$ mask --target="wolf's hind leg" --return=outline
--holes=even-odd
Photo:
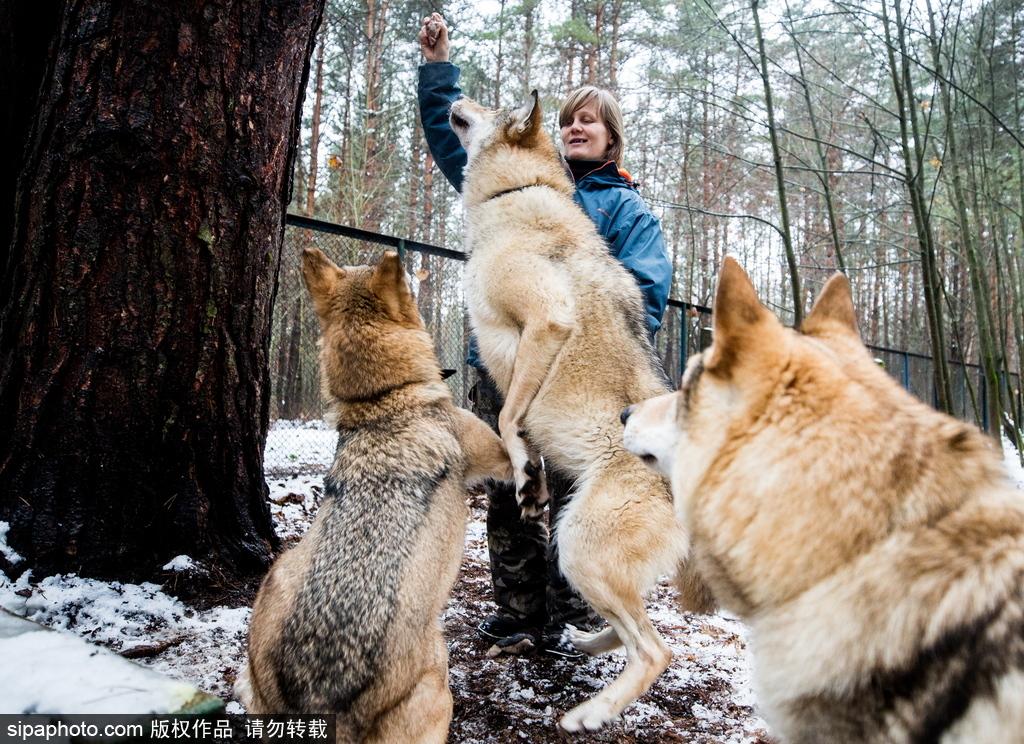
[[[600,655],[622,647],[622,641],[614,627],[609,626],[597,632],[588,632],[573,628],[570,632],[570,638],[574,646],[579,650],[592,656]]]
[[[365,744],[393,744],[397,742],[407,742],[411,744],[444,744],[447,740],[449,727],[453,711],[453,699],[448,684],[447,647],[444,647],[443,665],[427,669],[407,695],[394,707],[382,715],[373,726],[364,740]]]
[[[640,596],[636,595],[628,599],[627,604],[615,611],[598,608],[599,612],[606,618],[625,647],[627,655],[627,663],[621,674],[593,698],[577,706],[562,717],[560,724],[563,729],[570,732],[599,729],[619,716],[624,708],[647,690],[658,676],[668,667],[671,660],[671,652],[648,618]]]
[[[627,462],[585,479],[571,503],[566,507],[556,532],[562,572],[586,601],[607,621],[626,652],[627,664],[619,676],[593,698],[570,711],[559,722],[566,731],[595,730],[619,716],[623,709],[643,694],[671,662],[671,651],[648,618],[642,597],[657,581],[658,577],[675,567],[686,551],[685,534],[674,528],[670,500],[648,495],[661,485],[661,480]],[[599,647],[612,641],[611,631],[592,642]]]

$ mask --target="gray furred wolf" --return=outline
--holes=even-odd
[[[280,556],[264,580],[253,609],[249,643],[249,663],[237,688],[250,713],[337,713],[338,742],[445,742],[452,711],[452,698],[448,685],[448,654],[439,623],[464,550],[466,483],[488,477],[511,480],[510,464],[498,437],[482,422],[453,403],[396,253],[387,253],[376,267],[337,267],[317,249],[305,249],[302,272],[321,324],[320,357],[322,390],[337,423],[338,441],[335,459],[325,479],[325,497],[312,526],[297,546]]]

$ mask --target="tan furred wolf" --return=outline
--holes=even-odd
[[[469,259],[465,272],[467,305],[483,361],[505,398],[498,425],[513,465],[521,505],[528,514],[546,499],[538,473],[539,457],[576,480],[575,494],[560,514],[557,535],[561,569],[572,585],[611,626],[600,633],[574,633],[575,646],[593,655],[624,645],[628,661],[621,675],[594,697],[565,714],[560,723],[565,730],[596,729],[619,715],[668,665],[672,655],[647,616],[642,598],[660,576],[677,574],[687,553],[687,536],[674,522],[668,485],[622,447],[619,417],[623,407],[669,389],[648,337],[639,288],[627,270],[612,256],[590,219],[573,201],[573,185],[562,167],[550,137],[542,131],[541,112],[535,91],[531,102],[513,111],[490,111],[465,98],[454,103],[449,120],[468,154],[464,188]],[[701,588],[684,571],[680,586],[690,605],[703,607]]]
[[[338,267],[317,249],[303,251],[303,274],[321,324],[320,355],[322,389],[337,425],[338,445],[334,462],[325,479],[325,497],[313,524],[297,546],[280,556],[266,577],[254,605],[249,638],[249,662],[237,688],[249,713],[337,713],[338,742],[445,742],[452,713],[452,698],[448,685],[448,654],[439,623],[464,551],[466,483],[490,477],[511,480],[510,464],[498,437],[482,422],[454,405],[396,253],[386,253],[377,267]]]
[[[715,299],[713,345],[689,364],[680,391],[645,402],[629,410],[623,439],[630,448],[670,475],[677,514],[690,531],[696,566],[718,600],[749,624],[759,707],[773,734],[784,742],[1022,742],[1024,732],[1024,494],[1012,486],[991,442],[976,428],[935,411],[911,396],[874,362],[859,338],[848,280],[840,274],[828,281],[800,332],[785,328],[758,301],[752,284],[734,259],[725,259]]]

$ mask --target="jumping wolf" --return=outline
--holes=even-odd
[[[629,661],[619,677],[593,698],[567,713],[560,721],[564,730],[598,729],[637,698],[669,664],[671,652],[648,619],[642,598],[661,575],[677,573],[687,553],[687,536],[674,522],[668,485],[622,447],[619,415],[624,407],[670,389],[648,339],[640,291],[633,277],[610,253],[589,217],[572,201],[573,185],[561,165],[551,138],[543,132],[541,108],[535,90],[531,102],[512,111],[492,111],[464,98],[453,104],[449,121],[468,154],[463,193],[467,220],[466,244],[470,257],[464,274],[468,311],[484,363],[505,398],[498,425],[513,466],[520,502],[526,514],[535,511],[545,496],[540,474],[541,457],[577,481],[574,494],[560,516],[556,532],[562,573],[611,627],[596,634],[577,632],[573,639],[579,649],[596,654],[624,645]],[[707,608],[700,583],[683,571],[679,583],[689,607]]]
[[[314,522],[299,544],[279,558],[264,580],[254,606],[249,638],[249,663],[237,690],[250,713],[297,712],[338,714],[338,742],[445,742],[452,711],[452,699],[448,684],[448,655],[438,622],[464,551],[466,483],[488,477],[511,480],[510,463],[496,434],[471,414],[454,406],[396,253],[387,253],[376,267],[337,267],[319,249],[304,250],[303,274],[321,324],[320,357],[322,390],[337,423],[338,443],[334,462],[325,479],[325,498]]]
[[[829,280],[799,332],[785,328],[759,303],[749,278],[731,257],[722,268],[715,301],[713,345],[689,364],[680,390],[626,410],[625,446],[671,477],[677,515],[690,532],[696,566],[717,599],[749,624],[759,707],[772,732],[784,742],[1020,742],[1024,732],[1024,495],[1013,487],[987,438],[972,426],[935,411],[906,392],[870,357],[858,334],[849,284],[841,274]]]

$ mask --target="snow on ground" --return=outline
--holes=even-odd
[[[59,575],[35,580],[28,570],[12,580],[0,572],[0,606],[56,629],[67,630],[132,658],[173,678],[193,682],[206,691],[230,701],[235,676],[244,659],[244,643],[250,612],[248,607],[195,610],[152,583],[130,584]],[[488,644],[475,633],[476,623],[491,610],[483,503],[474,503],[466,537],[466,560],[444,620],[451,654],[451,684],[456,707],[450,741],[464,743],[561,741],[554,725],[561,714],[598,690],[620,672],[625,660],[619,653],[575,663],[538,655],[487,658]],[[685,616],[674,609],[671,590],[660,586],[650,604],[653,619],[672,646],[677,659],[646,697],[628,709],[622,722],[588,741],[691,741],[754,742],[763,736],[764,725],[753,713],[749,666],[744,653],[741,624],[728,618]],[[322,475],[268,479],[276,528],[283,539],[294,538],[306,530],[322,495]],[[169,566],[195,562],[178,556]],[[236,701],[229,710],[243,712]]]
[[[184,555],[179,555],[174,558],[163,566],[161,570],[172,572],[186,572],[197,567],[196,565],[190,556]]]
[[[19,554],[7,545],[6,538],[10,526],[8,522],[0,521],[0,553],[10,564],[15,565],[21,562],[22,558]]]
[[[36,579],[26,570],[13,578],[0,573],[0,606],[53,628],[68,630],[177,679],[189,681],[227,701],[243,655],[250,612],[248,606],[194,609],[153,583],[127,584],[60,575]],[[561,741],[554,725],[562,713],[596,692],[620,672],[625,661],[620,652],[576,662],[540,655],[487,657],[488,644],[475,632],[476,623],[491,610],[483,503],[475,501],[467,528],[465,560],[444,620],[451,658],[451,685],[456,707],[449,741],[465,743]],[[678,611],[668,586],[658,586],[648,605],[653,621],[673,649],[674,661],[646,695],[626,710],[622,720],[603,732],[586,736],[589,742],[750,742],[767,741],[764,724],[755,714],[750,662],[745,649],[745,627],[725,615],[697,616]],[[267,454],[271,508],[279,536],[289,542],[307,530],[322,496],[322,475],[334,453],[334,433],[321,425],[274,428],[268,441]],[[1005,461],[1011,477],[1024,490],[1024,469],[1007,441]],[[19,558],[6,543],[7,523],[0,523],[0,552],[15,566]],[[198,568],[189,556],[179,556],[167,563],[167,570],[189,571]],[[310,460],[321,464],[317,475],[298,475],[299,465]],[[242,712],[237,702],[231,702],[229,711]]]
[[[1003,440],[1004,462],[1011,478],[1017,485],[1020,489],[1024,490],[1024,468],[1021,463],[1019,454],[1012,443],[1004,435]]]
[[[16,679],[0,680],[3,695],[0,711],[32,711],[36,713],[62,713],[87,710],[92,713],[118,714],[127,711],[148,711],[167,714],[186,708],[193,700],[197,690],[192,684],[174,680],[132,663],[118,655],[84,642],[72,635],[40,629],[38,625],[0,615],[0,627],[17,634],[8,637],[0,633],[0,655],[12,670],[45,668],[50,674],[19,675]]]
[[[335,430],[320,420],[282,420],[273,421],[268,434],[264,458],[264,468],[268,476],[284,475],[302,472],[323,472],[333,461],[337,438]]]
[[[82,578],[72,574],[51,576],[35,581],[28,570],[12,581],[0,571],[0,607],[54,629],[71,631],[84,638],[130,657],[144,656],[139,661],[174,678],[193,682],[203,691],[229,698],[238,657],[243,653],[250,612],[248,607],[218,607],[203,611],[194,610],[153,583],[131,584]]]

